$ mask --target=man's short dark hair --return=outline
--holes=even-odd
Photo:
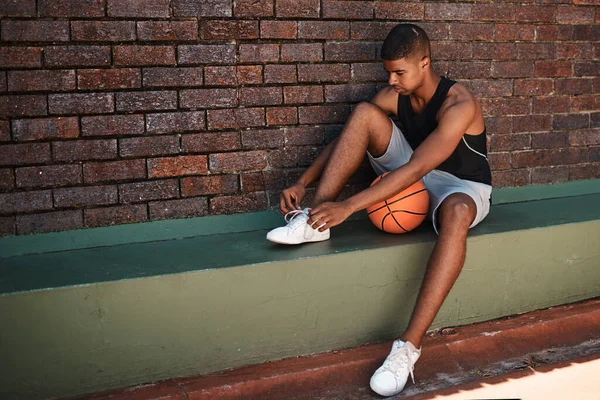
[[[392,61],[410,57],[415,55],[426,56],[430,56],[430,44],[429,39],[425,31],[417,25],[403,23],[395,26],[389,33],[383,43],[381,50],[381,59]]]

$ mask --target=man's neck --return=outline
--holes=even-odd
[[[429,102],[435,93],[439,84],[441,77],[437,75],[430,69],[428,74],[424,80],[422,85],[416,90],[410,94],[411,101],[413,105],[417,105],[419,109],[424,108]]]

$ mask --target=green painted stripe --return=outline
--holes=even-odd
[[[519,187],[504,188],[494,189],[492,194],[493,198],[493,204],[500,204],[520,202],[556,198],[576,196],[600,193],[600,179],[575,181],[556,184],[542,185],[534,185]]]

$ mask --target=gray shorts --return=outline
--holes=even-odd
[[[422,180],[428,190],[430,202],[427,218],[432,221],[435,232],[439,234],[436,218],[437,210],[441,203],[450,195],[454,193],[463,193],[469,195],[474,201],[477,207],[477,214],[470,227],[474,227],[488,215],[490,208],[490,202],[492,186],[477,182],[461,179],[447,172],[434,169],[422,178]],[[407,163],[412,155],[413,151],[404,136],[392,120],[392,133],[389,145],[385,153],[379,157],[373,157],[368,151],[367,153],[370,163],[377,174],[380,175],[387,171],[391,171]]]

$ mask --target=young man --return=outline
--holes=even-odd
[[[329,228],[338,225],[353,213],[391,197],[422,178],[430,196],[429,218],[433,223],[438,239],[429,260],[426,272],[408,328],[393,344],[390,354],[371,378],[371,388],[380,395],[389,396],[399,393],[404,387],[420,354],[421,341],[464,265],[468,229],[478,224],[488,213],[491,200],[491,173],[487,158],[485,127],[481,108],[474,96],[462,85],[435,74],[431,67],[429,39],[423,29],[411,24],[399,24],[393,28],[384,41],[381,52],[384,67],[389,74],[389,86],[383,89],[368,103],[359,103],[351,114],[339,137],[328,145],[296,183],[282,192],[279,210],[286,215],[287,226],[274,229],[267,234],[267,239],[277,243],[290,244],[328,240],[330,235]],[[334,202],[344,185],[361,164],[365,153],[377,174],[392,171],[385,179],[344,201]],[[311,208],[300,209],[306,186],[319,180]],[[390,113],[398,115],[399,127],[389,118]]]

